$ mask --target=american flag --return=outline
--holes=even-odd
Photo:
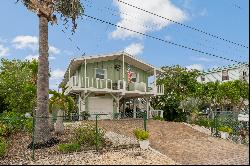
[[[128,76],[128,82],[131,82],[132,74],[131,69],[129,64],[128,67],[128,72],[127,70]]]

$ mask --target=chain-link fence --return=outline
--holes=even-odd
[[[57,115],[46,117],[15,117],[5,116],[0,118],[0,162],[10,164],[15,162],[12,161],[25,161],[44,158],[51,155],[81,151],[103,151],[113,149],[130,148],[139,146],[138,141],[133,134],[135,129],[147,130],[147,117],[145,112],[141,112],[141,118],[126,118],[122,117],[121,113],[107,114],[72,114],[69,116],[58,116]],[[51,140],[46,145],[36,144],[36,121],[42,118],[48,119],[49,124],[49,128],[51,135]],[[5,150],[1,150],[1,141],[6,143]]]
[[[249,145],[249,112],[247,111],[240,111],[242,112],[236,111],[210,111],[212,112],[203,113],[198,115],[198,117],[192,118],[189,117],[187,122],[190,123],[195,124],[199,126],[202,126],[204,128],[202,130],[206,133],[211,133],[211,136],[218,137],[229,140],[236,143]]]
[[[211,133],[213,136],[220,137],[231,140],[234,142],[244,144],[249,144],[249,121],[246,119],[241,120],[238,118],[242,115],[249,115],[249,113],[247,112],[226,111],[225,111],[213,111],[210,117],[211,121]]]

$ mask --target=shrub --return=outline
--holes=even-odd
[[[142,140],[147,140],[149,137],[149,132],[139,129],[136,129],[135,128],[134,133],[137,139],[141,141]]]
[[[157,120],[164,121],[164,120],[165,119],[160,116],[155,116],[154,115],[153,120]]]
[[[212,123],[212,121],[208,119],[204,118],[201,118],[197,120],[193,123],[200,126],[208,127],[211,127]]]
[[[83,112],[81,112],[81,116],[83,120],[88,120],[88,119],[90,116],[89,112],[85,111]]]
[[[16,132],[17,131],[22,130],[27,131],[31,133],[32,129],[32,123],[33,123],[31,118],[26,118],[23,114],[14,112],[5,112],[0,115],[0,120],[2,125],[5,125],[9,132],[8,134],[11,134]],[[1,125],[0,127],[1,129]],[[0,132],[1,134],[1,130]]]
[[[58,150],[63,153],[67,153],[72,152],[80,151],[81,146],[79,144],[75,143],[70,143],[68,144],[59,144],[58,146]]]
[[[93,146],[97,144],[98,146],[102,146],[103,145],[105,141],[104,136],[105,133],[103,129],[98,128],[97,143],[96,140],[96,129],[94,125],[86,125],[88,126],[84,126],[76,128],[73,133],[73,142],[78,144],[80,145],[89,146]]]
[[[11,132],[9,127],[5,124],[0,123],[0,137],[8,137],[9,136]]]
[[[7,150],[7,143],[4,138],[0,137],[0,158],[4,157]]]
[[[218,128],[219,131],[226,132],[230,134],[234,131],[229,127],[227,126],[222,126]]]

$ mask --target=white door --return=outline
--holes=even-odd
[[[89,104],[88,102],[89,112],[90,114],[110,114],[108,115],[100,115],[99,118],[100,119],[110,119],[113,112],[113,99],[111,98],[95,97],[89,97]],[[95,118],[95,116],[91,116],[91,119]]]

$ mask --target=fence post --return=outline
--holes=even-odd
[[[144,117],[143,115],[144,123],[144,130],[147,131],[146,128],[147,130],[146,126],[147,114],[145,110],[144,113]]]
[[[98,126],[97,125],[98,125],[97,121],[98,115],[96,114],[96,151],[98,151],[98,144],[97,146],[98,142]]]
[[[35,129],[34,131],[35,123],[35,115],[33,115],[33,119],[32,128],[32,159],[34,160],[35,149],[34,144],[34,133]]]

